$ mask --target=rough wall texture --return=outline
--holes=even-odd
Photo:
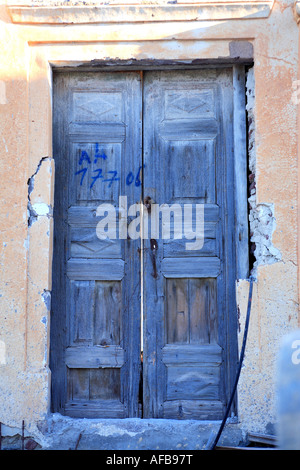
[[[247,73],[246,88],[246,106],[248,121],[248,137],[249,181],[249,213],[250,237],[251,250],[255,260],[251,273],[253,277],[257,277],[257,269],[258,265],[271,264],[281,260],[281,253],[277,248],[273,246],[272,239],[273,234],[276,229],[276,219],[274,213],[274,204],[265,202],[257,203],[256,190],[256,157],[255,134],[255,86],[254,67],[251,67]]]
[[[20,429],[24,419],[27,432],[42,442],[45,418],[49,413],[50,391],[50,373],[48,367],[49,345],[49,306],[51,287],[53,182],[54,178],[51,144],[51,64],[75,66],[89,61],[123,59],[154,60],[158,59],[191,60],[202,58],[208,61],[221,57],[231,59],[237,49],[229,46],[232,41],[251,40],[254,56],[254,69],[248,76],[248,112],[252,120],[250,124],[250,172],[254,183],[250,197],[250,230],[256,259],[254,270],[256,278],[246,355],[239,386],[239,430],[273,431],[276,419],[275,363],[280,341],[283,335],[298,326],[298,299],[297,166],[297,104],[292,101],[293,85],[298,73],[298,27],[295,20],[292,0],[275,1],[269,17],[250,20],[169,22],[163,25],[154,23],[69,25],[65,27],[40,24],[13,24],[4,3],[0,5],[0,41],[6,45],[0,52],[0,133],[2,173],[0,221],[1,225],[0,348],[0,421],[8,427]],[[240,312],[241,340],[245,317],[249,283],[245,280],[237,282],[237,298]]]

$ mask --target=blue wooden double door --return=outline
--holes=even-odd
[[[51,338],[52,410],[74,417],[103,418],[134,417],[188,419],[221,419],[224,413],[236,364],[236,333],[234,227],[232,116],[232,68],[219,69],[110,72],[59,72],[54,76],[53,141],[55,164],[54,245],[51,322]]]

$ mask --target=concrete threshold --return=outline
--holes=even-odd
[[[118,419],[76,419],[53,413],[40,427],[42,435],[39,440],[42,448],[46,450],[171,450],[179,451],[196,450],[204,450],[212,432],[218,432],[221,422],[217,421],[208,421],[160,419],[142,419],[138,418]],[[230,422],[225,426],[218,445],[229,446],[239,446],[243,441],[243,434],[237,423]]]

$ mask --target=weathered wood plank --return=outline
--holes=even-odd
[[[214,401],[204,400],[170,400],[164,402],[163,409],[163,418],[182,419],[211,420],[218,420],[222,419],[224,412],[224,405],[218,400]]]
[[[89,370],[85,368],[78,369],[67,369],[67,385],[68,395],[67,400],[79,399],[82,400],[89,400]]]
[[[122,280],[124,276],[124,261],[119,259],[89,259],[88,262],[84,259],[70,259],[67,263],[67,275],[69,279],[80,280]]]
[[[69,338],[69,345],[82,345],[82,343],[91,343],[93,336],[93,321],[94,299],[94,281],[85,281],[71,280],[69,286],[68,294],[69,300],[68,330]]]
[[[83,400],[78,402],[74,401],[68,402],[65,407],[65,411],[67,415],[76,418],[111,418],[112,416],[115,418],[126,418],[126,413],[124,410],[124,404],[117,400],[104,400],[96,402],[90,401],[83,402]]]
[[[207,278],[175,279],[166,279],[166,308],[165,312],[166,318],[166,340],[168,344],[177,343],[185,344],[192,343],[197,344],[208,343],[217,341],[217,315],[216,280]]]
[[[103,368],[99,369],[91,369],[89,372],[89,397],[90,401],[99,400],[119,400],[121,393],[120,372],[120,368]]]
[[[68,97],[68,79],[66,75],[54,75],[53,88],[54,86],[53,99],[53,135],[55,136],[53,140],[53,153],[55,160],[55,179],[54,202],[53,217],[54,215],[54,247],[52,273],[51,317],[50,346],[50,363],[52,382],[52,397],[51,410],[57,412],[63,413],[67,394],[66,383],[66,374],[64,358],[64,350],[66,342],[66,336],[61,332],[66,331],[67,325],[67,312],[65,299],[67,279],[65,275],[66,265],[66,244],[65,239],[67,231],[67,227],[65,214],[67,202],[64,190],[68,180],[67,163],[66,155],[68,155],[67,134],[67,116],[68,110],[65,104]]]
[[[98,124],[92,123],[88,124],[80,123],[72,123],[69,125],[70,141],[74,143],[88,143],[92,142],[111,143],[121,143],[125,141],[126,135],[126,129],[124,123],[104,123]]]
[[[198,344],[216,342],[217,340],[217,324],[218,326],[217,310],[216,279],[189,279],[190,325],[190,343]]]
[[[159,134],[164,140],[175,141],[189,141],[206,140],[213,139],[216,137],[218,129],[218,122],[214,119],[200,119],[196,121],[190,119],[188,120],[179,120],[174,119],[160,122],[159,130]]]
[[[259,444],[263,444],[267,445],[271,447],[275,447],[279,445],[279,440],[277,436],[276,435],[264,434],[250,432],[247,437],[250,442],[253,443]]]
[[[104,367],[113,368],[119,368],[123,366],[124,362],[124,349],[118,346],[112,345],[108,346],[79,347],[70,347],[66,348],[65,355],[66,364],[68,368],[87,368],[87,369]]]
[[[167,322],[166,329],[167,343],[189,343],[189,327],[188,284],[185,279],[168,279],[166,286],[166,320]]]
[[[223,170],[218,181],[218,187],[224,187],[226,191],[219,191],[218,204],[223,207],[224,221],[222,225],[220,234],[223,242],[220,246],[220,257],[224,260],[222,273],[218,278],[217,294],[218,298],[218,306],[224,314],[219,317],[218,328],[218,333],[222,340],[222,346],[224,349],[224,357],[227,358],[226,367],[222,371],[223,375],[222,379],[223,387],[223,400],[230,396],[236,375],[236,362],[238,358],[237,335],[237,313],[235,285],[236,279],[236,248],[235,215],[236,205],[234,187],[235,182],[234,173],[234,128],[233,115],[234,111],[233,88],[233,69],[227,76],[226,84],[222,89],[222,97],[223,105],[221,109],[221,114],[223,123],[222,136],[222,142],[220,139],[220,146],[223,146]],[[231,409],[233,414],[236,409],[236,401]],[[247,184],[245,180],[238,183],[243,186]]]
[[[118,345],[123,337],[122,320],[122,283],[114,281],[112,282],[105,281],[103,282],[97,281],[95,287],[95,304],[93,336],[93,344],[102,346],[113,345]]]
[[[195,257],[193,258],[164,258],[161,264],[162,274],[167,278],[198,278],[217,277],[220,273],[221,266],[220,259],[216,257]]]
[[[162,350],[162,355],[163,361],[166,365],[183,364],[207,364],[220,365],[222,362],[222,349],[219,345],[215,344],[190,345],[171,345],[167,344]]]
[[[83,227],[96,229],[96,226],[98,222],[97,213],[97,205],[89,206],[80,206],[72,205],[68,208],[67,215],[67,221],[70,226],[76,226],[76,228]]]
[[[165,258],[180,258],[184,256],[187,258],[193,258],[202,256],[211,257],[217,254],[217,243],[215,237],[208,238],[206,230],[205,233],[205,238],[203,246],[200,250],[191,250],[186,248],[186,243],[194,243],[197,241],[194,239],[190,240],[186,239],[169,239],[163,241],[163,253]],[[211,228],[211,232],[215,232],[215,227]]]

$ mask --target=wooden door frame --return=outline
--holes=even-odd
[[[192,64],[188,61],[174,61],[154,60],[149,63],[149,61],[134,61],[134,64],[130,64],[126,61],[114,61],[113,65],[105,61],[100,61],[95,65],[86,64],[85,66],[77,67],[67,66],[63,67],[52,65],[51,71],[55,73],[55,71],[63,72],[80,71],[84,72],[93,71],[104,71],[117,72],[121,71],[172,70],[198,70],[207,68],[232,67],[233,79],[233,147],[234,179],[234,198],[235,212],[234,216],[235,224],[235,251],[236,263],[234,277],[236,280],[247,279],[249,274],[249,268],[248,247],[249,243],[248,234],[248,204],[247,181],[248,164],[246,126],[245,78],[245,65],[253,65],[252,61],[246,60],[242,60],[238,63],[232,64],[232,61],[225,61],[213,60],[202,63]],[[227,327],[229,331],[234,332],[235,336],[234,341],[228,343],[226,354],[229,359],[228,362],[227,393],[228,397],[235,378],[237,359],[237,310],[234,315],[227,311]],[[237,414],[237,404],[235,400],[233,407],[234,414]],[[50,340],[50,351],[51,349],[51,338]]]

